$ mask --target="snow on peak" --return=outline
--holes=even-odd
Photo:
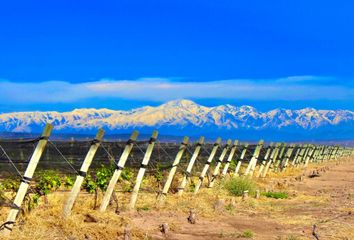
[[[292,110],[279,108],[266,112],[261,112],[251,106],[246,106],[237,107],[229,104],[212,107],[208,107],[202,106],[190,100],[181,99],[168,102],[159,106],[154,107],[148,106],[126,111],[87,108],[83,109],[75,109],[70,112],[17,112],[0,114],[0,131],[22,131],[29,132],[41,128],[47,122],[53,123],[56,130],[75,131],[84,131],[101,127],[107,127],[113,131],[122,129],[150,127],[158,128],[165,127],[177,130],[185,128],[201,128],[206,127],[208,130],[212,128],[218,129],[223,128],[231,130],[236,129],[276,129],[289,128],[314,129],[327,126],[337,126],[341,124],[346,124],[353,127],[354,119],[354,112],[345,110],[318,110],[311,108],[306,108],[298,110]]]

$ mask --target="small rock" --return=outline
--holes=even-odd
[[[159,228],[161,232],[165,235],[167,235],[169,230],[168,224],[166,223],[164,223],[160,225]]]

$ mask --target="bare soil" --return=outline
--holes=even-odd
[[[285,182],[286,191],[290,193],[290,199],[269,199],[253,209],[248,206],[242,209],[242,205],[236,206],[233,212],[222,212],[211,217],[199,217],[196,224],[188,224],[187,219],[188,214],[182,214],[174,212],[154,211],[141,212],[131,217],[134,227],[150,233],[151,238],[158,239],[248,239],[243,236],[245,231],[254,233],[252,239],[316,239],[313,235],[313,225],[317,226],[315,232],[319,239],[354,239],[354,162],[350,161],[345,163],[328,165],[328,170],[321,172],[318,177],[309,178],[313,170],[306,170],[303,181],[297,181],[292,177],[288,177],[285,181],[281,180],[277,185],[281,185]],[[171,229],[166,236],[158,231],[158,226],[162,223],[168,223]]]

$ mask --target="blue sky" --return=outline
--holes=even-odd
[[[55,110],[64,111],[82,107],[129,109],[147,104],[154,105],[177,98],[187,98],[208,106],[227,103],[236,104],[249,104],[263,110],[279,107],[294,108],[311,107],[333,109],[344,108],[354,110],[354,18],[352,1],[303,1],[183,1],[17,1],[0,2],[0,112],[43,110]]]

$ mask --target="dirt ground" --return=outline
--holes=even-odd
[[[147,212],[134,215],[132,223],[139,228],[154,232],[159,224],[168,223],[174,227],[168,234],[168,239],[248,239],[242,235],[246,231],[254,233],[252,239],[316,239],[313,235],[313,225],[317,225],[315,232],[319,239],[354,239],[354,160],[337,165],[331,164],[326,172],[320,172],[320,176],[310,178],[311,170],[305,171],[304,181],[296,181],[293,177],[289,177],[284,181],[277,182],[274,188],[285,189],[294,196],[289,199],[276,199],[260,203],[252,209],[251,205],[263,200],[248,200],[250,205],[242,209],[243,202],[231,212],[223,212],[211,218],[199,218],[194,225],[188,223],[186,219],[187,215],[182,215],[171,212]],[[164,239],[162,234],[152,234],[153,239]]]
[[[164,203],[156,204],[156,194],[143,193],[139,195],[137,211],[131,212],[126,211],[122,208],[119,213],[115,213],[112,205],[104,214],[92,209],[92,196],[87,194],[81,194],[76,202],[72,215],[69,219],[64,219],[61,214],[65,197],[63,193],[56,193],[49,196],[49,204],[40,206],[21,219],[15,227],[10,239],[68,239],[72,240],[87,239],[123,239],[124,231],[129,231],[134,239],[272,239],[285,240],[308,239],[316,239],[313,235],[313,226],[316,225],[315,232],[319,239],[354,239],[354,159],[343,161],[339,164],[334,162],[319,166],[312,166],[306,171],[299,169],[276,175],[272,175],[266,179],[257,181],[262,190],[285,191],[289,193],[289,199],[273,199],[262,196],[258,199],[251,197],[243,201],[240,197],[233,197],[216,187],[212,189],[204,188],[196,197],[191,193],[186,193],[182,198],[175,195],[169,195]],[[190,224],[187,219],[190,208],[196,213],[196,224]],[[118,194],[119,200],[122,206],[129,200],[129,196]],[[163,234],[160,230],[160,224],[168,224],[168,234]],[[4,208],[0,211],[0,220],[4,221],[8,211]],[[320,169],[319,176],[309,177],[315,169]]]

